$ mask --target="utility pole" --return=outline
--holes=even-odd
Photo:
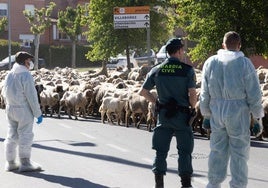
[[[11,7],[10,9],[11,4],[10,0],[8,0],[8,47],[9,63],[9,71],[11,68],[11,11],[10,13]]]
[[[151,60],[150,55],[151,57],[151,45],[150,40],[151,42],[150,35],[150,26],[146,28],[147,32],[147,49],[148,63],[149,67],[151,64]]]

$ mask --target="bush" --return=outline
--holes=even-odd
[[[8,42],[8,40],[0,40],[0,60],[4,59],[5,58],[9,55]],[[16,42],[11,42],[11,55],[12,55],[21,50],[20,43]]]
[[[71,67],[72,51],[72,50],[71,46],[56,46],[40,45],[39,51],[39,55],[40,57],[45,59],[46,61],[47,67],[51,68],[58,67],[64,68],[65,67]],[[86,59],[85,55],[88,51],[90,47],[85,46],[81,46],[77,45],[76,48],[76,67],[93,67],[97,64]]]
[[[67,67],[71,67],[72,51],[72,50],[71,46],[53,46],[41,44],[39,47],[39,58],[43,58],[44,59],[46,63],[46,67],[49,68],[61,67],[62,68]],[[89,47],[87,46],[81,46],[77,45],[76,48],[76,66],[77,68],[82,67],[94,67],[101,66],[101,62],[92,62],[87,59],[86,58],[85,54],[89,51]],[[12,55],[21,50],[23,50],[28,52],[34,55],[34,46],[31,48],[24,48],[20,46],[20,43],[16,42],[12,42],[11,45],[11,49]],[[1,60],[8,56],[8,41],[6,40],[0,40],[0,60]]]

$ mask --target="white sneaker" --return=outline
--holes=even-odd
[[[19,169],[19,164],[14,161],[7,161],[5,164],[5,171],[11,171]]]

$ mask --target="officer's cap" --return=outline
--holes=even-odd
[[[173,46],[180,47],[180,48],[184,46],[184,45],[181,38],[171,38],[173,39],[169,39],[166,44],[166,46]]]
[[[172,38],[168,40],[166,44],[166,51],[168,52],[176,50],[182,48],[184,46],[183,42],[181,38]]]
[[[33,58],[34,56],[27,52],[23,51],[20,51],[16,53],[15,58],[16,62],[20,64],[24,64],[24,61],[29,58]]]

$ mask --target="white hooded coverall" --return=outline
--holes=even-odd
[[[19,158],[30,158],[31,154],[31,148],[33,140],[33,125],[34,117],[38,117],[42,115],[38,101],[37,93],[32,75],[25,66],[15,63],[13,67],[6,77],[4,82],[4,86],[2,92],[5,99],[6,105],[6,113],[8,121],[8,130],[7,137],[4,142],[5,144],[5,149],[6,157],[7,161],[14,161],[16,157],[16,150],[17,144],[19,147]]]
[[[258,78],[254,67],[250,60],[244,56],[243,52],[239,51],[231,51],[220,49],[217,54],[209,58],[204,64],[203,69],[202,81],[200,99],[200,107],[202,115],[206,117],[210,117],[211,131],[212,131],[210,143],[211,151],[209,157],[209,169],[208,173],[209,185],[206,187],[219,188],[221,183],[226,177],[228,162],[230,157],[230,169],[232,178],[230,182],[230,188],[245,188],[247,185],[248,170],[247,163],[249,157],[250,141],[250,114],[251,112],[254,118],[260,118],[264,116],[263,108],[261,103],[262,97]]]

